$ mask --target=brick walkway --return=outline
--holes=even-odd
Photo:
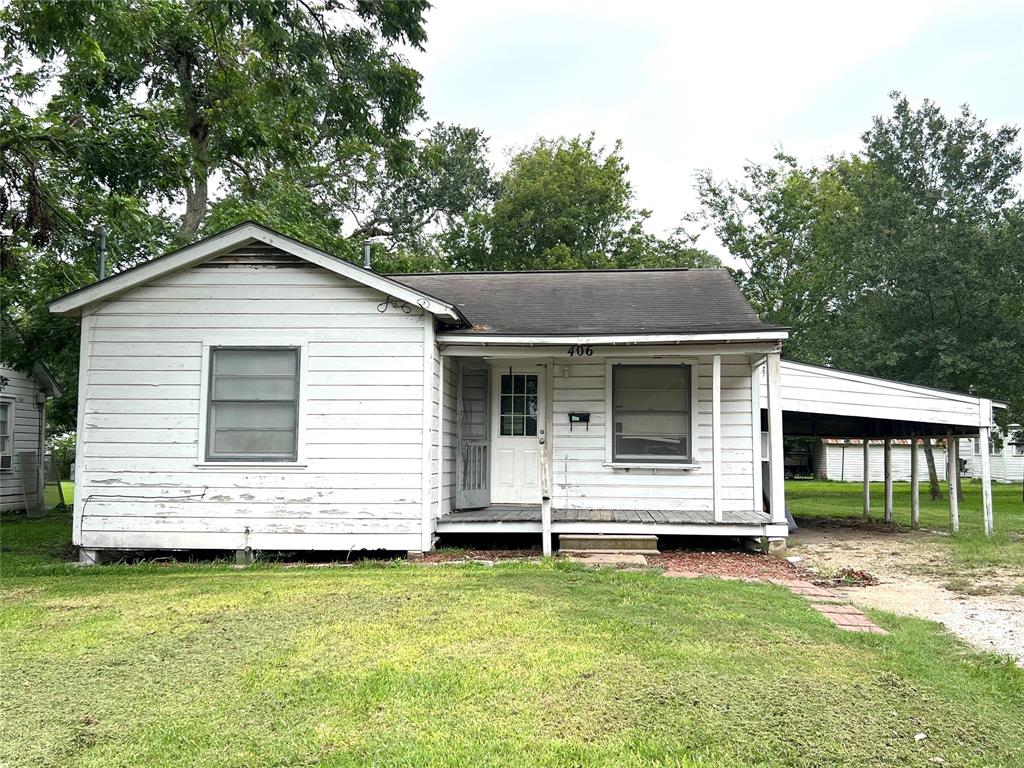
[[[863,632],[878,634],[888,634],[885,630],[875,624],[862,612],[851,604],[843,594],[831,588],[821,587],[809,582],[798,580],[770,579],[753,579],[727,576],[719,578],[734,579],[762,583],[766,581],[786,587],[795,594],[808,600],[812,607],[835,624],[838,628],[846,631]],[[695,578],[704,577],[708,575],[690,571],[665,571],[664,576],[680,578]]]

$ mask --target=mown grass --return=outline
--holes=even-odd
[[[990,539],[984,536],[981,507],[981,486],[979,482],[964,482],[964,500],[960,504],[960,534],[944,537],[936,543],[948,550],[956,563],[966,568],[997,566],[1010,567],[1024,574],[1024,503],[1019,485],[993,484],[993,504],[996,535]],[[788,508],[797,519],[802,518],[840,518],[863,519],[862,488],[860,483],[794,480],[786,482],[786,499]],[[923,528],[949,532],[949,512],[947,499],[932,501],[926,484],[921,485],[921,524]],[[897,525],[910,526],[910,482],[894,483],[894,521]],[[871,520],[882,521],[884,508],[884,483],[871,483]]]
[[[537,565],[419,567],[402,565],[315,569],[262,566],[241,570],[226,566],[69,568],[56,561],[68,531],[67,516],[38,522],[4,521],[0,619],[0,711],[4,724],[0,764],[7,766],[581,766],[929,766],[939,757],[948,765],[1021,765],[1024,752],[1024,670],[968,650],[930,623],[876,613],[888,636],[843,633],[781,587],[712,580],[667,579],[654,574],[589,571],[556,560]]]

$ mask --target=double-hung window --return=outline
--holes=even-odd
[[[13,467],[14,421],[15,403],[11,400],[0,400],[0,469],[7,470]]]
[[[297,448],[300,353],[298,348],[212,347],[210,369],[206,459],[210,461],[293,461],[297,459]]]
[[[684,364],[613,364],[612,369],[612,413],[611,458],[614,463],[687,463],[693,460],[692,441],[691,366]]]

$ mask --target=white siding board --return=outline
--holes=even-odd
[[[416,306],[408,314],[384,303],[384,295],[321,269],[197,268],[160,278],[96,309],[84,351],[84,436],[75,511],[83,547],[351,549],[355,548],[418,549],[422,524],[424,324],[429,316]],[[299,463],[286,467],[201,462],[204,345],[289,343],[303,339],[305,394]]]
[[[555,423],[552,439],[553,503],[556,508],[584,509],[588,508],[708,511],[712,508],[711,445],[711,364],[709,358],[700,358],[697,364],[697,429],[695,449],[699,467],[693,470],[667,469],[615,469],[605,465],[606,406],[605,401],[605,359],[596,356],[586,363],[569,363],[569,376],[561,376],[562,363],[556,361],[552,404]],[[722,356],[722,503],[724,511],[750,511],[753,488],[750,362],[745,356]],[[567,412],[583,410],[591,413],[590,429],[580,426],[569,429]]]

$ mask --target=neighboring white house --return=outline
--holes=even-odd
[[[761,322],[725,270],[604,270],[573,272],[449,273],[385,276],[353,265],[249,222],[55,300],[50,311],[82,319],[73,540],[89,562],[103,549],[430,550],[439,533],[537,533],[549,552],[555,535],[717,535],[785,540],[783,413],[803,435],[847,418],[842,401],[821,401],[817,417],[802,397],[784,406],[783,371],[796,381],[810,374],[780,360],[786,329]],[[899,437],[912,426],[984,437],[992,420],[990,400],[917,396],[848,417],[873,436]]]
[[[815,447],[813,457],[813,469],[816,479],[859,483],[863,480],[863,441],[859,439],[837,439],[827,438],[819,441]],[[1005,436],[997,434],[990,446],[991,475],[993,482],[1020,483],[1024,474],[1024,446],[1010,445]],[[976,478],[981,476],[980,441],[976,438],[961,438],[959,442],[959,453],[962,477]],[[902,482],[910,480],[911,466],[911,440],[892,440],[892,457],[893,479]],[[870,456],[869,481],[880,482],[884,479],[884,449],[882,441],[874,441],[869,444]],[[934,441],[933,453],[938,480],[945,481],[947,462],[945,441]],[[919,467],[919,480],[928,481],[927,464],[922,460]],[[1008,431],[1012,435],[1020,426],[1012,424]]]
[[[41,365],[34,365],[32,371],[27,373],[0,365],[0,511],[22,510],[42,497],[43,480],[42,463],[45,450],[45,417],[46,399],[51,396],[58,396],[60,391],[52,378]]]

